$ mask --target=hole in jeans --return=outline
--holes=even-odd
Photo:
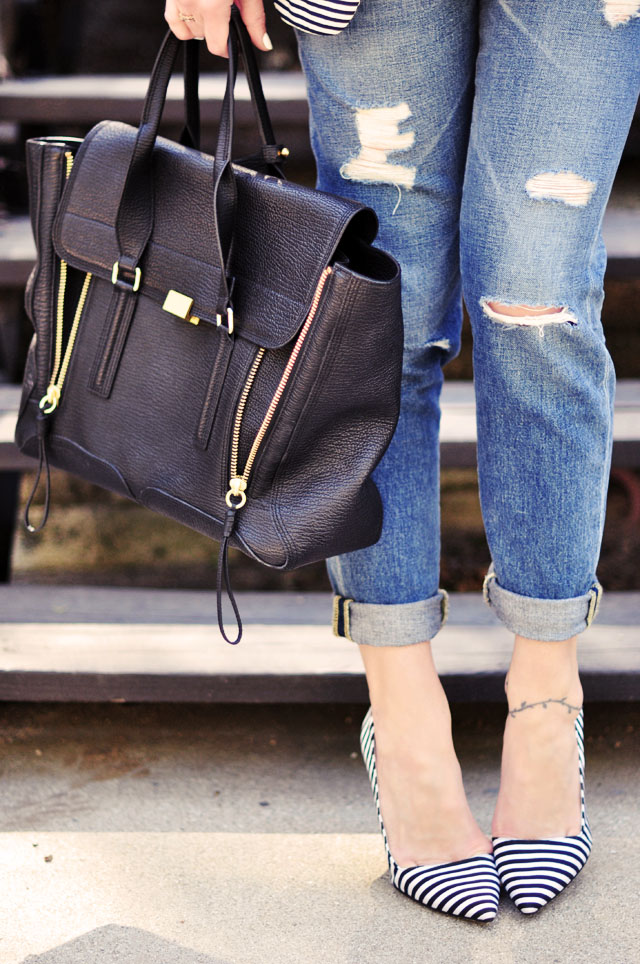
[[[480,298],[480,304],[485,314],[494,321],[509,327],[533,327],[537,328],[542,338],[545,326],[567,323],[571,325],[577,324],[577,317],[568,306],[546,306],[542,305],[532,306],[520,304],[508,304],[487,298]]]
[[[389,160],[389,154],[407,150],[414,145],[415,134],[412,130],[401,132],[399,128],[400,123],[412,115],[408,103],[404,102],[392,107],[380,107],[357,109],[355,121],[361,147],[358,154],[342,165],[339,172],[344,179],[365,182],[393,184],[398,188],[412,189],[415,181],[416,167],[399,164]]]
[[[604,0],[603,5],[603,16],[612,28],[629,22],[632,18],[640,16],[640,0]]]
[[[525,189],[531,198],[537,200],[555,200],[571,206],[585,206],[590,199],[597,184],[571,171],[562,171],[540,173],[526,180]]]

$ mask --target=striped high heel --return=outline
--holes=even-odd
[[[583,732],[584,716],[582,708],[575,721],[575,730],[578,747],[581,796],[581,829],[577,835],[544,839],[523,839],[504,837],[493,837],[494,857],[500,879],[509,896],[522,913],[533,914],[564,890],[585,865],[591,851],[592,839],[585,809],[584,784],[585,757]]]
[[[393,885],[404,894],[430,908],[452,915],[480,921],[491,921],[496,916],[500,890],[500,884],[492,854],[482,854],[454,862],[404,867],[397,864],[390,852],[380,810],[374,740],[374,725],[370,707],[362,723],[360,735],[361,750],[370,780]]]

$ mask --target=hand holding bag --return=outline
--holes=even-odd
[[[243,628],[228,581],[227,550],[231,544],[269,567],[288,569],[372,544],[380,537],[382,504],[370,475],[389,444],[399,413],[402,343],[399,265],[372,244],[378,228],[374,211],[357,203],[285,181],[278,165],[283,152],[274,140],[250,41],[236,8],[232,8],[228,71],[215,158],[198,151],[197,74],[186,72],[188,130],[179,144],[157,136],[168,83],[181,42],[168,32],[153,69],[139,129],[114,121],[99,122],[84,139],[44,138],[27,141],[31,215],[38,260],[27,285],[26,306],[35,330],[27,361],[15,441],[23,452],[39,458],[46,475],[45,521],[49,503],[48,462],[173,518],[221,542],[218,569],[218,621],[225,640],[238,642]],[[231,163],[234,94],[240,44],[263,144],[256,156]],[[223,628],[221,600],[223,579],[238,619],[237,639],[228,639]]]

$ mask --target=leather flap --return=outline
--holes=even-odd
[[[230,271],[234,278],[233,303],[237,334],[267,348],[277,348],[292,340],[307,314],[319,279],[347,228],[369,244],[377,233],[377,217],[371,209],[346,199],[342,199],[234,165],[237,188],[237,203]],[[212,157],[159,137],[154,150],[153,184],[155,204],[153,233],[141,264],[142,278],[139,292],[162,305],[170,288],[194,299],[191,314],[215,325],[215,302],[221,265],[217,263],[212,228]],[[57,254],[72,266],[109,280],[119,252],[115,228],[117,211],[138,129],[120,122],[104,121],[92,129],[79,149],[54,225],[54,244]]]

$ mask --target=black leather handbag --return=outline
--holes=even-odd
[[[243,631],[228,577],[227,550],[229,543],[269,567],[288,569],[369,545],[378,540],[382,522],[381,500],[370,475],[390,442],[399,415],[402,339],[399,267],[392,257],[371,245],[378,230],[374,211],[352,201],[287,182],[278,166],[285,151],[275,142],[250,41],[236,8],[232,9],[228,73],[215,158],[199,152],[196,41],[182,43],[168,32],[154,66],[139,129],[112,120],[98,123],[83,140],[59,137],[27,141],[31,217],[38,258],[26,289],[26,308],[36,330],[28,354],[15,439],[22,451],[39,459],[47,480],[42,526],[49,506],[49,463],[122,495],[221,541],[218,568],[218,621],[225,640],[238,642]],[[232,164],[234,86],[241,50],[263,144],[256,154]],[[185,47],[187,124],[180,143],[157,136],[168,84],[180,46]],[[237,639],[228,639],[221,623],[223,579],[238,622]]]

